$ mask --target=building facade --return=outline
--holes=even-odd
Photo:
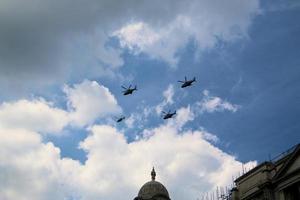
[[[254,168],[248,172],[241,176],[235,180],[236,187],[231,190],[231,200],[300,200],[300,143],[287,152],[277,160],[264,162]]]

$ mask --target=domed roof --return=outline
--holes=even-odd
[[[144,184],[139,191],[138,196],[144,199],[150,199],[156,196],[160,196],[164,197],[169,198],[169,195],[167,190],[164,186],[164,185],[159,182],[153,180]]]
[[[167,190],[164,185],[157,181],[155,181],[155,178],[156,174],[153,167],[151,174],[152,178],[152,180],[144,184],[139,191],[138,196],[139,198],[144,199],[152,199],[156,197],[159,199],[164,199],[169,200],[169,194]]]

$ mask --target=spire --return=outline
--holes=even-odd
[[[154,167],[153,168],[151,172],[151,175],[152,181],[155,181],[156,173]]]

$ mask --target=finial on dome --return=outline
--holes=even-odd
[[[151,172],[152,181],[154,181],[155,180],[156,174],[154,167],[153,168]]]

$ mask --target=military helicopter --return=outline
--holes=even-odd
[[[181,83],[182,83],[181,88],[184,88],[192,85],[193,82],[196,82],[196,78],[195,77],[192,79],[191,80],[187,80],[186,76],[184,81],[177,81]]]
[[[168,112],[162,111],[163,115],[164,113],[163,118],[165,120],[171,118],[175,115],[176,115],[176,110],[172,113],[170,109]]]
[[[115,121],[118,123],[123,122],[121,121],[125,120],[125,116],[121,116],[119,117],[115,117]]]
[[[123,95],[128,95],[133,93],[133,91],[137,90],[137,88],[136,84],[134,88],[131,88],[132,85],[131,85],[127,88],[123,86],[120,86],[125,90],[121,92],[123,92]]]

